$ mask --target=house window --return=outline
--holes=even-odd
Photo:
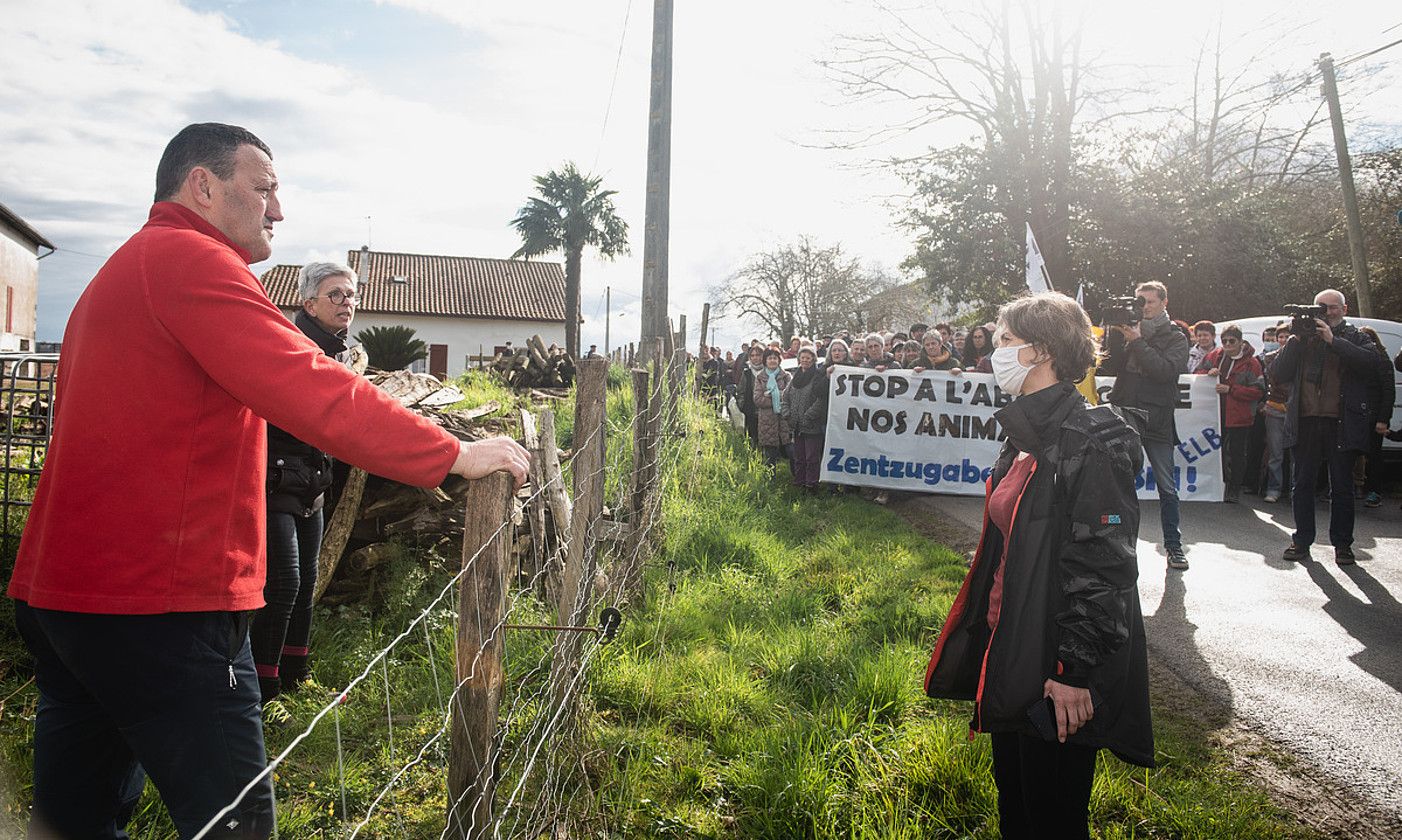
[[[19,344],[19,348],[21,352],[26,352],[30,350],[30,341],[27,339],[20,339]]]

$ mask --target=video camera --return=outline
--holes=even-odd
[[[1313,337],[1317,333],[1318,326],[1315,319],[1324,319],[1328,310],[1324,304],[1310,304],[1308,305],[1285,305],[1283,309],[1285,314],[1291,318],[1290,332],[1302,339]]]
[[[1144,308],[1148,301],[1143,295],[1135,297],[1124,297],[1110,298],[1102,309],[1101,314],[1101,326],[1106,327],[1136,324],[1142,320]]]

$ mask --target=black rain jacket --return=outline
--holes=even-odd
[[[332,459],[324,452],[269,423],[267,427],[267,507],[270,512],[289,513],[308,518],[324,506],[326,490],[332,485]],[[328,355],[344,363],[350,358],[344,334],[333,334],[323,328],[303,310],[298,310],[293,323]]]
[[[1138,408],[1147,413],[1147,424],[1135,427],[1145,441],[1179,444],[1175,420],[1175,410],[1178,400],[1178,382],[1187,365],[1189,350],[1187,339],[1170,322],[1146,338],[1140,338],[1126,344],[1117,330],[1107,328],[1106,337],[1107,356],[1097,371],[1098,375],[1116,377],[1107,401],[1117,406]]]
[[[1020,732],[1037,737],[1027,711],[1042,698],[1046,679],[1089,688],[1099,701],[1092,719],[1067,742],[1111,750],[1126,762],[1153,767],[1154,750],[1149,701],[1146,640],[1137,587],[1136,542],[1140,517],[1135,482],[1143,457],[1139,437],[1110,406],[1089,407],[1070,383],[1060,383],[1019,399],[995,414],[1008,438],[988,483],[989,495],[1006,474],[1020,450],[1035,458],[1034,472],[1016,506],[1011,535],[1005,535],[985,516],[982,536],[972,566],[946,620],[928,666],[925,687],[930,696],[975,701],[971,732]],[[989,601],[1006,542],[1007,550],[1000,615],[995,629],[988,625]]]

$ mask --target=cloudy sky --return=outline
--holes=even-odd
[[[273,148],[287,220],[278,226],[273,259],[253,269],[317,258],[339,258],[363,244],[392,251],[506,257],[519,244],[507,224],[532,188],[531,177],[570,159],[604,177],[634,233],[632,256],[610,263],[585,258],[582,343],[603,343],[604,287],[613,288],[613,343],[637,337],[641,269],[651,8],[649,0],[336,0],[122,0],[118,2],[0,0],[0,199],[60,247],[40,268],[39,340],[59,340],[73,302],[105,258],[146,219],[156,162],[168,137],[190,121],[226,121],[251,128]],[[891,205],[903,185],[867,161],[965,137],[968,126],[944,125],[880,149],[856,153],[823,148],[827,132],[879,124],[886,111],[845,101],[817,64],[842,34],[877,31],[890,20],[870,0],[681,0],[676,11],[671,242],[671,309],[696,319],[709,286],[735,271],[749,254],[806,235],[893,270],[909,250],[907,237],[892,225]],[[1319,3],[1242,1],[1229,4],[1191,1],[1166,4],[1107,3],[1091,11],[1088,36],[1115,66],[1134,64],[1160,79],[1185,78],[1199,41],[1218,24],[1246,38],[1266,18],[1296,30],[1265,59],[1271,67],[1307,69],[1319,51],[1345,56],[1402,37],[1402,14],[1392,2]],[[1394,60],[1352,113],[1358,124],[1398,123],[1402,109],[1402,46],[1378,56]],[[729,343],[748,330],[723,323],[717,339]]]

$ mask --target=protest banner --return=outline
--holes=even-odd
[[[832,379],[821,481],[925,493],[981,495],[1001,447],[1003,435],[994,414],[1013,399],[999,389],[990,374],[927,371],[917,374],[901,370],[877,371],[839,366]],[[1179,379],[1179,399],[1175,416],[1179,436],[1174,477],[1182,501],[1221,501],[1223,492],[1218,403],[1212,378],[1184,375]],[[1157,499],[1157,480],[1146,460],[1136,483],[1140,499]],[[1114,382],[1113,377],[1096,377],[1096,388],[1103,402]]]

